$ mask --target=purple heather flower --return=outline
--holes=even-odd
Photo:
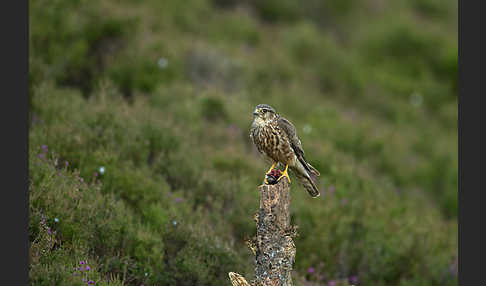
[[[44,152],[47,152],[48,150],[48,146],[46,145],[42,145],[41,147]]]
[[[333,280],[329,281],[328,285],[331,286],[335,286],[336,284],[337,283]]]
[[[42,159],[45,158],[45,154],[42,154],[42,153],[37,156]]]
[[[335,188],[332,184],[331,187],[330,185],[328,189],[329,193],[333,194],[335,192]]]
[[[310,273],[314,273],[315,271],[314,267],[309,267],[307,272]]]
[[[49,226],[47,229],[48,234],[51,235],[51,230]]]
[[[182,202],[185,200],[182,198],[177,197],[174,199],[176,203]]]
[[[86,264],[86,262],[84,261],[80,261],[79,264],[82,265]]]
[[[91,269],[90,266],[86,266],[85,269],[87,271],[89,271]]]
[[[353,284],[356,284],[358,281],[358,279],[356,275],[352,275],[354,276],[349,277],[349,281]]]
[[[65,166],[68,167],[69,166],[69,162],[67,161],[65,161]]]
[[[449,272],[454,276],[458,275],[457,274],[457,271],[456,266],[457,266],[455,262],[453,263],[449,266]]]
[[[88,283],[88,285],[95,285],[95,282],[92,280],[91,279]]]

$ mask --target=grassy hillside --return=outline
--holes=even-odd
[[[294,278],[297,285],[457,285],[457,3],[453,1],[361,1],[230,0],[145,1],[30,0],[30,128],[29,135],[30,215],[30,280],[32,285],[124,285],[229,285],[228,271],[235,271],[253,277],[253,258],[242,240],[256,232],[252,217],[258,206],[258,188],[268,167],[247,137],[254,106],[267,102],[295,124],[310,163],[320,171],[321,198],[312,200],[299,185],[292,183],[292,220],[299,228]]]

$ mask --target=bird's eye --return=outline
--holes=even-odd
[[[264,109],[263,108],[263,113],[265,113],[269,110]]]

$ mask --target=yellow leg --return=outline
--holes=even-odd
[[[285,168],[283,173],[282,174],[278,179],[277,181],[278,181],[283,177],[287,177],[287,178],[290,184],[291,181],[290,178],[288,174],[288,163]]]
[[[270,173],[274,168],[276,164],[277,163],[273,163],[269,170],[265,173],[267,174]]]
[[[269,170],[267,171],[264,179],[265,184],[268,184],[267,177],[268,174],[272,171],[276,164],[277,163],[273,163]]]

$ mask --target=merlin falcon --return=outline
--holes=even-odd
[[[300,139],[298,138],[296,130],[292,123],[277,113],[274,108],[266,104],[258,104],[253,112],[254,118],[250,130],[250,137],[260,153],[264,156],[266,160],[273,164],[267,172],[268,175],[275,167],[279,163],[286,166],[284,171],[278,180],[286,176],[290,184],[290,178],[287,172],[289,168],[296,176],[298,180],[312,197],[318,197],[320,194],[318,189],[311,177],[321,175],[318,171],[306,161]],[[264,182],[268,184],[266,176]]]

